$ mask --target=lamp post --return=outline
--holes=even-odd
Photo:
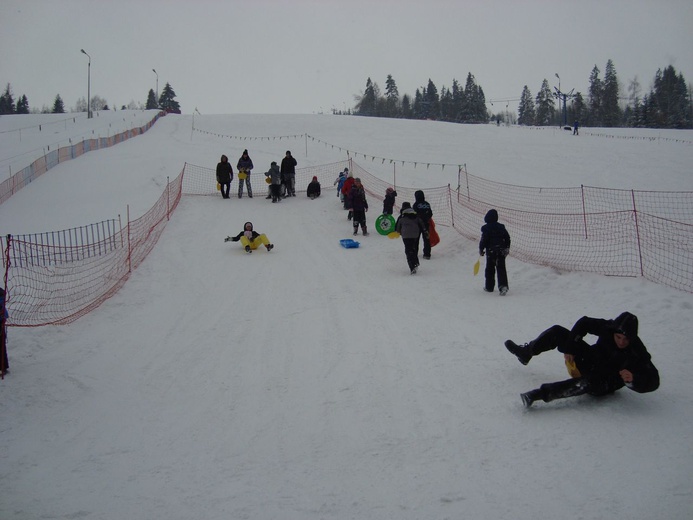
[[[154,69],[152,69],[156,76],[156,86],[155,97],[155,101],[157,105],[157,109],[158,107],[158,74],[156,70]]]
[[[81,52],[86,55],[87,55],[88,59],[88,88],[87,103],[87,107],[88,119],[92,117],[91,107],[90,102],[90,70],[91,58],[89,54],[83,49],[81,49]]]

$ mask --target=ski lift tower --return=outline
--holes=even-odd
[[[559,86],[554,88],[555,91],[554,96],[555,97],[562,101],[563,117],[564,121],[563,126],[566,127],[567,125],[567,121],[566,102],[568,98],[572,99],[576,96],[573,94],[574,88],[569,93],[565,93],[561,91],[560,82],[560,77],[557,72],[555,75],[559,81]]]

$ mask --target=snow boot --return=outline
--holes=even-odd
[[[504,344],[509,352],[515,355],[518,359],[523,365],[527,365],[531,359],[533,355],[529,344],[525,344],[522,346],[517,345],[517,344],[510,340],[506,340]]]
[[[266,247],[266,248],[268,252],[272,250],[274,246],[273,244],[268,244]]]
[[[508,287],[507,286],[503,286],[499,288],[499,292],[501,296],[505,296],[506,295],[508,291]]]
[[[246,245],[245,248],[246,253],[252,253],[252,251],[249,245]]]
[[[530,408],[534,402],[538,400],[543,399],[542,394],[542,389],[536,389],[525,393],[521,393],[521,398],[525,407]]]

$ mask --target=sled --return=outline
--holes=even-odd
[[[217,191],[221,191],[221,185],[218,181],[217,186]]]
[[[392,231],[386,236],[391,239],[395,239],[400,238],[401,234],[400,233],[396,231]]]
[[[577,378],[581,377],[581,374],[574,360],[571,360],[565,359],[565,363],[567,370],[569,374],[572,378]]]
[[[481,258],[478,258],[476,262],[473,267],[473,274],[476,276],[478,273],[480,269],[480,262]]]
[[[243,171],[240,171],[237,176],[239,180],[243,180],[247,178],[247,173]]]
[[[433,247],[439,243],[440,242],[440,238],[435,228],[435,224],[432,218],[430,219],[429,220],[429,239],[431,247]]]
[[[386,214],[382,214],[375,220],[375,226],[378,233],[382,235],[388,235],[393,232],[396,224],[394,217],[391,215]]]
[[[358,248],[360,244],[359,242],[355,241],[352,239],[341,239],[340,242],[341,246],[347,249],[354,248]]]

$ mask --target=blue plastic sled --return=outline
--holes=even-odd
[[[340,244],[345,248],[349,249],[350,248],[358,248],[360,244],[359,242],[355,241],[352,239],[342,239],[341,241],[340,239]]]

